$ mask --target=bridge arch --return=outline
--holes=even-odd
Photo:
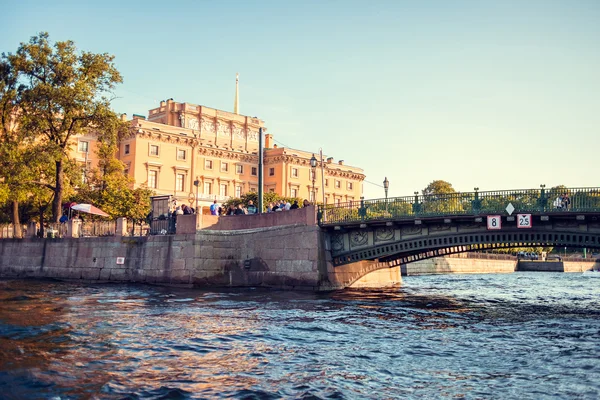
[[[559,231],[527,231],[481,232],[459,233],[399,240],[392,242],[354,251],[347,254],[341,254],[332,258],[334,266],[365,260],[376,260],[382,267],[388,267],[440,256],[465,252],[501,248],[552,246],[584,248],[600,248],[600,233],[583,232],[579,233],[567,230]]]

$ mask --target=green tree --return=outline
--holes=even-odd
[[[127,125],[115,120],[113,129],[118,135],[108,135],[104,138],[102,133],[98,133],[100,140],[98,149],[99,165],[87,174],[79,192],[75,198],[80,202],[92,203],[97,206],[114,218],[125,217],[135,222],[144,221],[151,209],[150,198],[155,192],[145,187],[132,189],[134,182],[132,178],[124,174],[124,164],[115,158],[118,140],[127,134]]]
[[[0,204],[11,203],[11,219],[13,223],[15,237],[21,237],[20,204],[29,199],[35,201],[48,194],[47,188],[35,186],[34,182],[40,175],[39,167],[47,161],[42,147],[28,137],[24,128],[24,113],[17,107],[19,84],[17,76],[6,61],[2,59],[0,65]]]
[[[116,84],[123,81],[113,62],[114,56],[105,53],[99,54],[84,51],[78,52],[73,41],[64,41],[51,44],[48,33],[42,32],[37,36],[33,36],[28,43],[21,43],[15,54],[2,54],[2,61],[7,67],[10,75],[19,83],[14,92],[13,111],[19,115],[22,129],[32,143],[43,146],[44,152],[52,161],[47,174],[45,184],[51,186],[53,191],[52,210],[53,220],[57,222],[61,215],[63,198],[69,182],[65,175],[65,169],[69,160],[69,150],[75,136],[87,132],[92,129],[102,133],[104,138],[116,135],[115,122],[119,118],[110,109],[110,99],[107,97]]]
[[[423,189],[422,194],[426,196],[427,195],[434,195],[447,194],[456,193],[456,190],[452,186],[452,184],[446,181],[442,180],[435,180],[428,185],[428,186]]]
[[[424,197],[423,202],[420,207],[422,212],[426,214],[436,215],[450,213],[461,213],[463,210],[463,205],[460,197],[450,183],[442,180],[435,180],[423,189],[422,193]]]

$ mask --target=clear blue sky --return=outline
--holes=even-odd
[[[458,191],[530,188],[545,185],[600,186],[600,0],[460,1],[188,1],[168,2],[138,1],[0,1],[0,52],[14,52],[20,43],[40,31],[49,31],[52,41],[73,39],[81,50],[113,53],[124,79],[113,105],[117,112],[145,114],[162,99],[170,98],[232,111],[236,72],[240,73],[240,112],[263,119],[279,145],[317,152],[321,146],[326,154],[366,170],[364,193],[366,198],[383,197],[381,183],[386,175],[390,181],[390,196],[409,195],[439,178],[451,182]]]

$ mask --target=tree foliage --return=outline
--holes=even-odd
[[[442,180],[435,180],[428,185],[428,186],[423,189],[422,194],[425,195],[432,195],[447,194],[456,193],[456,190],[452,186],[452,184],[446,181]]]
[[[48,33],[43,32],[32,37],[28,43],[21,43],[15,54],[2,54],[3,80],[8,83],[14,82],[10,95],[10,112],[18,116],[19,127],[27,142],[42,149],[38,154],[49,160],[38,184],[52,188],[54,193],[52,205],[53,220],[58,221],[61,215],[61,208],[65,191],[71,183],[65,171],[69,163],[69,151],[76,135],[87,133],[91,128],[102,134],[102,140],[112,141],[118,134],[118,118],[114,112],[110,110],[110,94],[115,85],[123,80],[113,63],[113,56],[105,53],[99,54],[83,51],[79,53],[73,41],[64,41],[51,44]]]
[[[118,122],[114,128],[118,134],[114,137],[109,137],[99,143],[98,153],[99,159],[99,166],[86,174],[76,198],[78,202],[95,204],[113,218],[125,217],[134,221],[143,221],[151,210],[150,198],[155,192],[145,187],[140,187],[132,189],[134,182],[132,178],[124,174],[124,164],[114,157],[117,148],[117,138],[127,134],[127,127]]]
[[[231,198],[225,202],[223,204],[226,210],[230,205],[238,206],[238,204],[247,205],[250,200],[252,200],[254,204],[258,206],[258,192],[249,192],[244,194],[238,198]],[[263,205],[265,209],[263,213],[270,202],[279,202],[281,199],[292,204],[296,201],[298,201],[299,206],[302,207],[302,203],[301,199],[297,198],[289,197],[283,197],[276,193],[269,192],[263,194]]]

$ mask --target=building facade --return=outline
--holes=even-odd
[[[258,191],[259,129],[266,131],[263,121],[259,119],[188,103],[181,103],[170,100],[160,102],[159,107],[149,110],[148,118],[135,114],[130,122],[132,135],[120,143],[117,156],[125,165],[125,172],[134,178],[136,187],[144,185],[155,191],[157,195],[171,195],[178,200],[206,213],[215,199],[219,204],[233,197],[239,197],[248,192]],[[321,160],[320,154],[313,154],[317,159],[317,168],[311,168],[310,160],[313,156],[312,152],[280,147],[274,143],[272,134],[264,134],[264,192],[273,192],[285,197],[294,197],[320,203],[341,203],[358,200],[362,194],[362,182],[365,177],[362,169],[345,165],[343,161],[334,162],[332,157],[325,157]],[[77,150],[77,160],[87,162],[91,168],[95,163],[89,152],[95,145],[92,137],[78,137]]]

